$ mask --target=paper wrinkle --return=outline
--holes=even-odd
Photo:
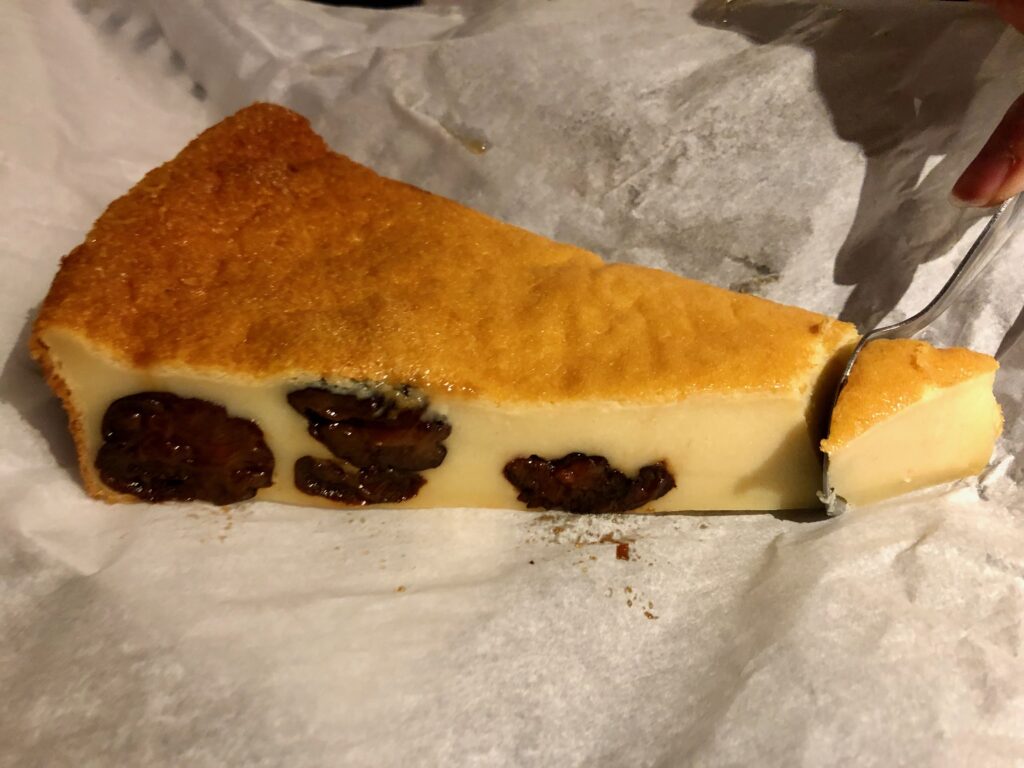
[[[980,214],[948,206],[948,189],[1024,83],[1023,40],[975,4],[859,0],[831,3],[694,0],[669,6],[637,0],[518,0],[378,12],[280,0],[79,0],[74,3],[0,3],[0,62],[8,88],[0,131],[0,199],[11,214],[0,235],[0,691],[0,765],[634,765],[1014,765],[1024,761],[1024,529],[1022,482],[1024,359],[1020,236],[927,338],[998,353],[1006,434],[986,475],[826,520],[814,513],[588,518],[490,510],[318,510],[254,503],[217,510],[202,505],[108,506],[84,497],[63,416],[26,353],[29,326],[58,262],[109,202],[206,126],[256,98],[279,101],[304,113],[334,148],[380,171],[617,260],[638,262],[867,324],[906,317],[928,303],[968,246]]]

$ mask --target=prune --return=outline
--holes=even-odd
[[[303,478],[299,477],[300,466],[296,464],[296,484],[302,491],[351,504],[381,503],[385,501],[401,501],[416,494],[425,481],[414,473],[439,466],[445,459],[447,450],[443,443],[451,433],[451,425],[443,418],[426,418],[426,400],[409,396],[405,389],[399,394],[372,391],[372,385],[366,385],[369,394],[339,393],[322,387],[309,387],[289,393],[288,402],[307,419],[309,433],[343,462],[321,461],[309,456],[301,458]]]
[[[604,457],[577,453],[571,453],[557,459],[549,460],[536,455],[512,460],[505,465],[504,476],[519,492],[518,499],[531,508],[558,509],[581,514],[619,512],[634,509],[663,496],[675,486],[674,479],[663,461],[641,467],[635,478],[630,478],[620,471],[613,468]]]
[[[331,460],[317,459],[311,456],[304,456],[296,461],[294,471],[296,487],[302,492],[350,505],[360,505],[402,502],[416,495],[425,482],[421,475],[393,469],[372,467],[361,468],[349,466]]]
[[[229,415],[224,407],[201,399],[183,398],[168,392],[143,392],[119,398],[108,407],[100,427],[103,439],[95,463],[102,481],[112,489],[152,502],[202,500],[223,505],[251,498],[258,489],[271,485],[275,458],[263,439],[263,433],[254,422]]]
[[[439,467],[447,454],[442,442],[451,434],[451,426],[443,418],[425,419],[426,404],[402,408],[394,400],[381,395],[362,397],[351,394],[336,393],[326,389],[311,387],[288,394],[289,403],[307,418],[311,435],[330,449],[335,456],[361,467],[370,466],[419,471]]]
[[[335,456],[346,460],[357,466],[373,466],[413,471],[419,471],[438,467],[446,457],[446,448],[442,443],[451,434],[449,423],[442,421],[416,421],[404,426],[396,421],[327,423],[310,425],[310,434],[325,445]]]
[[[309,387],[288,393],[287,399],[290,405],[308,419],[329,422],[336,422],[352,419],[368,420],[382,417],[390,408],[391,404],[381,394],[363,398],[353,394],[335,393],[328,389],[316,387]]]

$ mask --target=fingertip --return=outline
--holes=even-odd
[[[1024,190],[1024,167],[1016,166],[1009,175],[1006,181],[1000,188],[993,197],[990,203],[992,205],[998,205],[1019,194]]]
[[[959,208],[965,208],[976,207],[974,202],[960,198],[954,189],[950,194],[947,201],[953,206]]]
[[[951,196],[961,205],[982,207],[995,204],[999,195],[1008,184],[1011,173],[1014,169],[1015,164],[1013,156],[1003,151],[987,152],[983,150],[965,170],[954,185]]]

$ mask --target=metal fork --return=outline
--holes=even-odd
[[[847,362],[838,383],[826,424],[831,424],[832,413],[860,353],[867,344],[878,339],[892,339],[912,337],[931,324],[951,306],[966,290],[974,280],[988,266],[1005,243],[1012,231],[1011,227],[1024,207],[1020,201],[1022,196],[1016,196],[1001,204],[988,221],[982,231],[945,285],[924,309],[904,321],[872,330],[862,337]],[[823,486],[819,497],[825,505],[830,516],[837,516],[846,510],[847,502],[835,493],[829,478],[829,456],[823,453]]]

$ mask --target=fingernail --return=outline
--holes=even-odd
[[[958,197],[954,191],[949,194],[948,201],[952,206],[963,209],[974,207],[974,204],[971,203]]]
[[[980,155],[967,168],[953,187],[953,197],[959,200],[964,206],[982,206],[990,204],[993,198],[1005,182],[1014,166],[1014,157],[1004,152]]]

